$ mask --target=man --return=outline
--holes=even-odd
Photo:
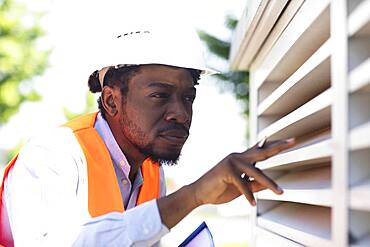
[[[90,76],[89,85],[91,92],[101,92],[99,100],[99,113],[93,113],[72,121],[43,136],[30,140],[6,169],[1,194],[1,245],[10,246],[154,246],[165,234],[195,208],[205,204],[221,204],[232,200],[243,194],[252,205],[256,204],[252,193],[267,188],[280,195],[283,191],[269,178],[254,166],[255,162],[265,159],[293,146],[293,140],[267,142],[262,150],[254,147],[244,152],[230,154],[194,183],[185,186],[166,197],[164,177],[161,165],[177,163],[182,147],[188,136],[192,118],[192,107],[200,74],[212,73],[204,66],[199,39],[194,31],[179,26],[177,31],[160,26],[133,30],[119,34],[115,40],[115,54],[110,54],[111,62]]]

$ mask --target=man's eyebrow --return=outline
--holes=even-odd
[[[175,88],[175,86],[173,84],[164,82],[152,82],[148,84],[148,87],[155,87],[170,88]]]
[[[168,88],[172,89],[176,87],[176,86],[171,83],[161,82],[152,82],[148,84],[148,87],[153,87]],[[192,86],[190,87],[189,88],[196,91],[196,88],[194,86]]]

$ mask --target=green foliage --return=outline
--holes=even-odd
[[[215,68],[222,73],[212,75],[217,78],[220,82],[229,84],[232,91],[236,97],[244,102],[244,113],[248,116],[249,94],[249,72],[245,71],[231,71],[227,68]],[[210,34],[203,31],[198,31],[199,38],[204,41],[208,48],[210,52],[219,58],[227,62],[228,62],[231,45],[230,40],[225,41],[218,38]],[[230,16],[226,16],[225,22],[225,26],[231,31],[235,29],[237,25],[237,19]]]
[[[228,29],[232,30],[236,30],[235,29],[238,23],[238,20],[231,16],[226,16],[225,25]]]
[[[224,59],[228,59],[229,54],[230,50],[230,42],[223,41],[210,34],[209,34],[204,31],[198,31],[198,34],[201,39],[202,40],[207,44],[209,51],[221,58]]]
[[[26,18],[27,14],[26,10],[23,6],[16,3],[12,0],[0,0],[0,124],[4,123],[13,115],[17,112],[22,102],[27,101],[35,101],[40,99],[40,95],[33,89],[30,81],[34,76],[42,74],[47,65],[47,58],[50,51],[42,51],[37,48],[37,42],[38,38],[44,35],[39,23],[40,15],[35,14],[30,18]],[[29,89],[20,91],[21,86]]]

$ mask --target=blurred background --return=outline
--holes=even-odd
[[[218,1],[205,0],[201,1],[189,0],[185,2],[163,1],[159,4],[153,5],[148,1],[120,1],[108,0],[104,1],[70,0],[59,1],[53,0],[0,0],[0,162],[2,169],[9,160],[29,138],[46,129],[53,128],[78,115],[97,110],[96,96],[88,93],[87,78],[95,70],[103,66],[98,53],[110,48],[102,46],[105,39],[117,33],[123,22],[137,18],[138,13],[144,17],[146,11],[173,11],[184,18],[197,29],[204,45],[205,54],[208,66],[222,72],[216,76],[202,78],[197,90],[191,134],[184,148],[179,164],[174,167],[165,167],[167,185],[169,193],[195,180],[229,153],[246,149],[248,145],[247,137],[248,95],[248,72],[230,72],[228,68],[228,58],[232,33],[245,5],[245,1],[240,0]],[[248,241],[249,217],[250,208],[245,198],[239,198],[233,202],[220,206],[205,206],[198,209],[176,226],[162,241],[162,246],[176,246],[192,232],[202,221],[206,221],[214,237],[217,246],[245,246]]]

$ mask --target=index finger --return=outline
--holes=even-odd
[[[277,194],[282,194],[283,190],[270,178],[266,175],[259,169],[251,165],[246,165],[244,160],[239,159],[235,160],[234,159],[234,164],[240,172],[241,173],[245,173],[249,176],[253,177],[255,181],[262,185],[263,186],[270,189]]]
[[[242,154],[249,158],[253,162],[261,161],[269,158],[281,152],[282,151],[289,149],[295,146],[295,139],[293,138],[289,138],[291,139],[283,140],[269,141],[265,143],[265,144],[262,148],[258,148],[256,144],[253,148],[247,150],[243,153]]]

